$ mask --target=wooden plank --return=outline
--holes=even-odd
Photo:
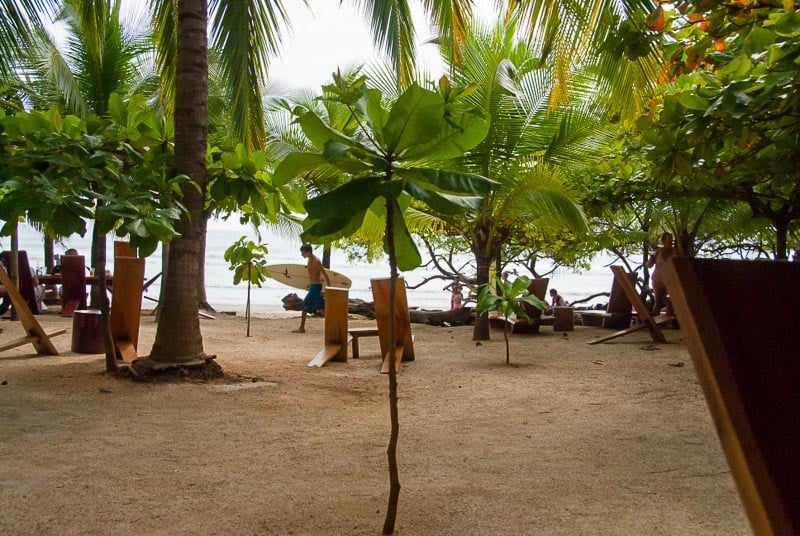
[[[117,358],[121,360],[126,362],[130,362],[134,361],[138,357],[136,348],[131,340],[115,340],[115,346],[116,354]]]
[[[638,315],[640,322],[645,324],[654,342],[667,343],[666,338],[658,327],[646,305],[639,294],[637,293],[630,275],[620,266],[611,266],[611,270],[614,275],[615,280],[619,279],[619,283],[628,299]]]
[[[641,298],[636,291],[633,283],[632,274],[625,271],[623,267],[619,266],[612,266],[611,268],[614,275],[614,285],[621,289],[625,296],[626,300],[636,311],[639,317],[640,323],[626,328],[606,336],[601,337],[588,342],[588,344],[596,344],[608,341],[643,329],[647,329],[653,341],[661,343],[668,342]],[[663,322],[668,321],[665,314]]]
[[[331,344],[326,344],[324,348],[306,365],[309,367],[321,367],[331,360],[341,352],[343,345],[345,348],[347,344],[333,343]]]
[[[722,445],[754,533],[758,535],[800,535],[800,416],[800,338],[797,327],[797,304],[800,299],[800,263],[773,261],[743,261],[696,259],[672,257],[661,270]]]
[[[403,361],[413,361],[415,358],[411,328],[410,317],[408,310],[406,291],[403,277],[398,277],[396,285],[396,298],[394,315],[396,328],[394,346],[402,345],[406,348],[403,357]],[[390,347],[389,336],[389,299],[391,278],[378,278],[371,280],[375,311],[381,349],[381,355],[386,356]]]
[[[346,362],[348,357],[348,348],[347,344],[348,336],[348,292],[347,288],[327,287],[325,294],[324,342],[325,346],[332,345],[339,345],[339,352],[334,356],[329,360],[340,362]]]
[[[145,259],[131,257],[116,257],[115,262],[114,287],[110,312],[110,320],[112,337],[116,346],[119,341],[129,341],[133,346],[134,350],[132,354],[135,356],[138,345],[139,327],[141,314],[142,296],[142,290],[144,279]],[[117,357],[124,360],[126,354],[118,352]],[[131,355],[129,351],[127,355]]]
[[[395,348],[395,371],[399,372],[401,368],[401,362],[403,361],[404,353],[404,346],[400,345]],[[390,355],[388,351],[384,357],[381,370],[381,374],[388,374],[389,372]]]
[[[121,257],[137,257],[137,253],[136,248],[132,247],[129,242],[125,241],[114,241],[113,248],[114,246],[114,258]]]

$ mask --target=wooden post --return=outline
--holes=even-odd
[[[343,288],[327,287],[325,291],[324,345],[323,349],[308,363],[308,367],[321,367],[329,361],[346,362],[348,357],[348,290]]]

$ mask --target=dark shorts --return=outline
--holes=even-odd
[[[322,295],[322,283],[311,283],[308,288],[308,292],[303,301],[302,310],[308,313],[313,314],[324,309],[324,299]]]

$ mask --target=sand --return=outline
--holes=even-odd
[[[242,316],[201,320],[205,346],[227,373],[225,380],[142,384],[106,375],[103,356],[70,353],[70,333],[54,338],[60,356],[36,357],[30,344],[1,354],[0,366],[0,533],[7,535],[195,535],[377,535],[382,529],[388,493],[386,452],[389,430],[387,375],[381,375],[377,337],[361,339],[361,359],[314,368],[305,366],[322,346],[323,319],[309,319],[306,335],[290,334],[299,317],[276,314],[253,319],[249,339]],[[501,332],[479,345],[471,340],[471,327],[441,328],[414,324],[416,361],[404,364],[399,377],[401,430],[398,454],[402,487],[395,534],[405,535],[746,535],[750,530],[685,347],[678,330],[666,330],[669,344],[653,344],[644,331],[593,347],[585,343],[606,331],[580,326],[564,335],[544,326],[539,334],[512,336],[510,366],[506,366]],[[154,317],[145,316],[141,325],[140,353],[150,350],[155,331]],[[71,320],[50,313],[38,317],[45,328],[71,327]],[[3,321],[0,343],[23,334],[19,324]],[[351,326],[370,325],[368,320],[351,320]]]

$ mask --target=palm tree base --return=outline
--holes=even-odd
[[[222,368],[216,361],[216,355],[204,354],[191,360],[172,363],[153,360],[149,357],[142,357],[135,360],[128,366],[120,367],[120,375],[138,381],[165,381],[198,380],[206,380],[222,378],[225,374]]]

